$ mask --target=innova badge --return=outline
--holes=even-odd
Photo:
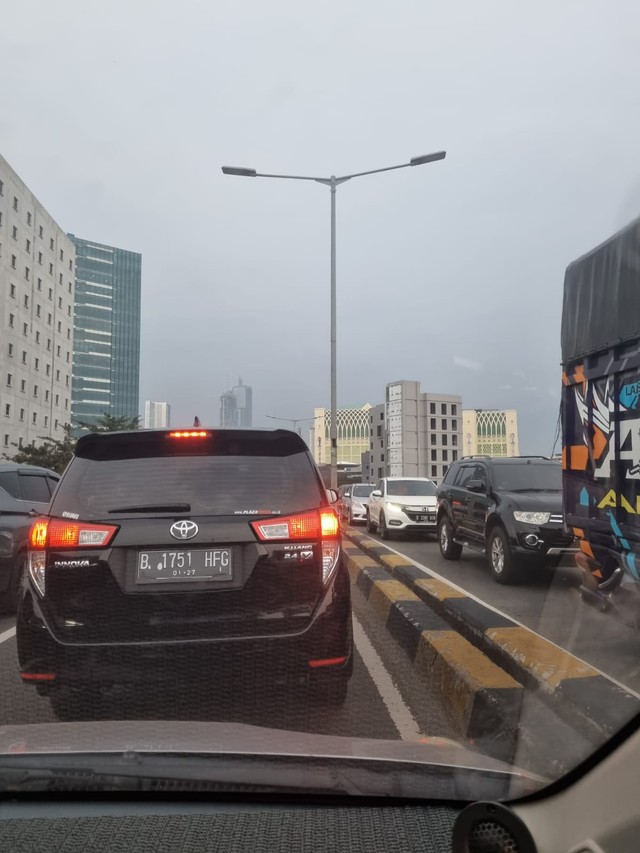
[[[182,520],[174,523],[170,528],[170,533],[174,538],[182,540],[187,540],[192,538],[197,535],[199,528],[195,522],[188,520]]]

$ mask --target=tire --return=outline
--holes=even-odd
[[[462,552],[462,546],[454,541],[452,524],[446,515],[442,515],[438,527],[438,541],[441,554],[444,559],[453,561],[460,559]]]
[[[0,612],[4,613],[8,612],[12,613],[16,613],[19,591],[26,566],[26,554],[20,551],[17,556],[9,578],[9,586],[4,592],[0,594]]]
[[[366,528],[367,532],[371,533],[375,532],[376,528],[376,526],[372,521],[370,515],[369,510],[367,510],[366,517]]]
[[[343,706],[347,698],[350,677],[350,673],[346,668],[335,672],[315,673],[311,676],[310,685],[310,697],[312,702],[327,707],[339,708]]]
[[[386,524],[386,520],[383,511],[380,512],[378,527],[378,531],[382,540],[390,540],[390,534]]]
[[[492,529],[489,538],[487,548],[487,556],[491,573],[495,581],[502,584],[513,584],[519,579],[519,567],[512,553],[507,534],[503,527],[497,526]]]

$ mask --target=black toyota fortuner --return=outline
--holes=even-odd
[[[106,694],[110,689],[134,689],[213,678],[241,673],[243,680],[267,671],[270,679],[286,678],[321,701],[338,705],[344,702],[352,669],[352,633],[349,583],[341,544],[338,519],[309,451],[299,435],[285,430],[221,430],[193,429],[89,434],[81,437],[46,517],[35,520],[31,531],[28,565],[19,603],[17,634],[21,678],[49,696],[54,712],[61,718],[74,717],[75,698]]]

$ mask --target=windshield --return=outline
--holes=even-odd
[[[352,496],[361,498],[369,496],[374,489],[374,485],[366,486],[362,486],[354,486],[352,490]]]
[[[169,790],[170,754],[196,790],[243,792],[284,782],[300,793],[506,801],[567,777],[640,712],[640,65],[638,0],[453,3],[271,2],[23,0],[3,4],[0,49],[5,75],[0,97],[0,793],[44,783],[19,769],[66,771],[66,791],[111,767],[111,784]]]
[[[436,487],[431,481],[425,480],[407,480],[393,481],[389,480],[387,484],[387,494],[397,496],[436,496]]]
[[[496,489],[502,491],[547,491],[561,493],[562,489],[562,470],[560,464],[538,463],[533,462],[526,464],[504,464],[496,463],[493,467],[493,474]]]

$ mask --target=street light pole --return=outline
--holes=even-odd
[[[336,335],[336,190],[338,185],[354,178],[421,165],[444,159],[446,155],[445,150],[412,158],[406,163],[337,177],[333,175],[328,178],[324,177],[263,173],[252,168],[223,166],[222,171],[225,175],[311,181],[322,184],[329,187],[331,196],[331,255],[330,276],[331,280],[330,301],[331,305],[330,330],[330,357],[331,365],[330,388],[331,410],[330,437],[331,465],[330,484],[333,489],[337,489],[337,441],[338,437],[337,422],[337,358]]]

